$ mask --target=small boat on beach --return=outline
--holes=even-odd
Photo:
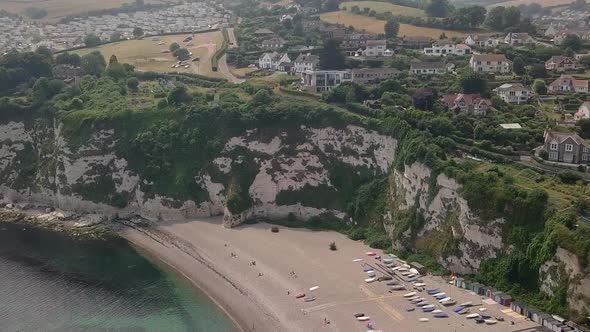
[[[411,277],[407,278],[408,283],[409,282],[412,282],[416,280],[418,278],[415,276],[413,277]]]
[[[422,302],[426,299],[420,297],[412,300],[410,300],[410,302],[415,304],[421,302]]]
[[[497,323],[498,321],[494,319],[485,319],[484,322],[489,325],[492,325]]]
[[[434,317],[439,318],[447,318],[449,317],[448,314],[447,314],[443,312],[439,312],[441,313],[437,313],[433,315]]]
[[[504,318],[502,317],[497,316],[494,318],[498,321],[504,321]]]
[[[364,260],[360,258],[359,258],[355,259],[353,259],[353,262],[360,262]]]
[[[355,319],[356,318],[360,317],[364,317],[366,315],[363,313],[358,313],[354,314]]]
[[[462,315],[470,313],[470,309],[468,308],[466,308],[462,310],[456,313],[458,313],[458,314]]]
[[[432,314],[440,313],[443,311],[441,310],[437,309],[431,312],[434,313]]]
[[[451,299],[452,300],[446,301],[441,302],[441,304],[445,305],[443,306],[448,306],[455,305],[457,302],[456,301]]]
[[[374,252],[369,251],[369,252],[366,253],[367,256],[372,256],[370,257],[375,256],[376,256],[378,255]]]
[[[401,284],[397,281],[389,281],[385,284],[388,286],[392,286]]]
[[[421,297],[417,295],[413,295],[413,296],[407,298],[408,301],[412,301],[412,300],[420,298]]]
[[[423,307],[423,312],[431,312],[435,310],[434,307],[430,307],[426,308]]]
[[[480,314],[480,317],[483,319],[491,319],[491,315],[485,314]]]
[[[357,320],[360,321],[367,321],[371,318],[368,316],[360,316],[362,317],[357,317]]]
[[[478,309],[480,310],[478,311],[483,312],[487,310],[488,309],[484,307]]]
[[[429,304],[422,307],[422,309],[436,308],[435,307],[435,306],[431,304]]]
[[[392,290],[403,290],[406,288],[402,285],[394,285],[389,288]]]
[[[408,298],[416,295],[416,292],[409,292],[411,293],[407,293],[402,296]]]
[[[299,298],[297,299],[305,297],[305,293],[301,293],[299,294],[298,294],[294,297],[297,298]]]
[[[466,302],[459,304],[460,306],[467,307],[472,306],[473,302],[471,301],[467,301],[469,302]]]
[[[417,282],[418,283],[414,283],[414,286],[419,287],[423,287],[427,285],[425,283],[421,283]]]
[[[419,322],[427,322],[430,320],[427,318],[421,318],[420,317]]]
[[[389,264],[394,262],[394,259],[392,258],[382,258],[382,262],[386,264]]]
[[[439,289],[427,289],[427,293],[430,295],[432,295],[436,294],[440,292]]]
[[[435,299],[439,301],[442,301],[446,299],[450,299],[451,298],[445,295],[438,295],[440,296],[436,296]]]
[[[459,306],[455,308],[454,307],[453,312],[455,312],[457,313],[463,311],[465,308],[466,307],[460,306]]]
[[[476,318],[475,321],[477,324],[481,324],[485,322],[486,321],[480,318]]]
[[[306,302],[312,302],[316,300],[316,297],[308,297],[303,300]]]
[[[364,280],[366,283],[371,283],[375,281],[377,279],[373,277],[374,278],[368,278]]]
[[[439,293],[431,294],[431,295],[435,297],[442,296],[446,296],[446,293],[442,292],[437,292]]]
[[[314,286],[310,288],[309,287],[309,291],[315,291],[319,289],[319,286]]]
[[[472,319],[480,317],[479,314],[475,313],[471,314],[469,314],[465,316],[467,320],[468,319]]]
[[[406,311],[411,312],[415,310],[416,309],[412,307],[408,307],[407,309],[406,307]]]
[[[420,303],[416,303],[417,308],[418,307],[422,307],[425,306],[429,304],[428,302],[418,302]]]

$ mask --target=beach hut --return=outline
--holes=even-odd
[[[552,316],[547,315],[547,317],[545,317],[541,325],[552,331],[554,325],[559,324],[556,320],[551,317]]]
[[[522,305],[520,303],[516,302],[511,302],[510,306],[512,310],[520,315],[524,314],[523,313],[522,309]]]
[[[497,290],[492,287],[485,287],[484,290],[484,294],[486,298],[492,298],[492,294]]]
[[[529,313],[527,317],[532,321],[538,323],[538,324],[542,324],[542,320],[540,314],[542,313],[535,309],[529,309]]]
[[[454,283],[455,287],[461,288],[461,286],[463,282],[464,279],[459,277],[457,278],[455,278]]]
[[[422,275],[426,274],[427,270],[422,264],[415,262],[410,262],[410,266],[415,269]]]
[[[483,295],[484,289],[485,286],[481,284],[476,282],[471,285],[472,286],[471,290],[477,294],[479,295]]]
[[[510,295],[506,294],[502,294],[502,296],[500,298],[500,304],[505,306],[509,307],[511,306],[512,298]]]
[[[505,295],[504,294],[503,292],[499,291],[495,291],[494,293],[493,291],[491,298],[496,302],[500,304],[502,304],[501,301],[501,296]]]

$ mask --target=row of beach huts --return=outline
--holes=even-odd
[[[511,296],[500,291],[492,287],[487,286],[477,282],[473,282],[457,276],[453,281],[454,286],[471,291],[483,297],[491,299],[503,306],[509,307],[515,312],[546,328],[550,331],[559,332],[574,332],[582,331],[576,324],[561,317],[544,313],[534,308],[513,301]]]

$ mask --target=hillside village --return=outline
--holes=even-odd
[[[339,3],[270,3],[257,1],[189,3],[158,10],[74,19],[62,24],[35,23],[16,16],[0,16],[0,52],[4,52],[9,64],[16,63],[14,49],[38,56],[41,45],[57,53],[51,67],[52,83],[70,94],[93,74],[116,88],[135,105],[155,101],[158,111],[196,106],[188,113],[207,108],[208,115],[232,111],[223,121],[232,122],[249,108],[266,121],[266,112],[279,118],[292,109],[311,122],[327,113],[343,114],[376,130],[389,129],[388,135],[409,134],[395,139],[407,144],[399,153],[407,164],[389,165],[402,175],[394,180],[413,181],[412,175],[428,188],[412,194],[417,205],[424,202],[421,191],[436,195],[441,186],[412,173],[414,167],[430,167],[436,181],[455,181],[466,189],[444,188],[446,195],[468,195],[464,202],[489,225],[507,219],[500,250],[489,257],[478,282],[464,284],[462,278],[455,279],[456,286],[479,294],[552,331],[583,331],[583,325],[590,326],[590,296],[575,287],[588,271],[585,265],[565,284],[539,275],[539,269],[553,256],[536,256],[556,248],[541,242],[565,238],[582,266],[590,256],[590,245],[585,234],[590,218],[590,202],[587,194],[590,172],[590,5],[575,3],[548,13],[546,8],[531,14],[527,6],[493,9],[470,6],[435,15],[415,2],[402,3],[424,11],[425,18],[378,12],[370,8],[342,8]],[[210,61],[219,76],[140,71],[117,63],[117,57],[92,53],[79,56],[66,50],[84,46],[84,38],[91,33],[107,43],[115,32],[123,39],[142,38],[133,32],[141,27],[143,36],[178,32],[187,35],[181,45],[163,45],[163,52],[175,57],[171,68],[190,67],[192,53],[181,60],[174,52],[191,42],[190,32],[219,28],[223,33],[223,42]],[[416,227],[425,225],[416,207],[393,216],[383,209],[369,216],[360,201],[347,200],[329,203],[382,222],[386,218],[395,218],[385,240],[387,249],[397,237],[417,235]],[[5,98],[52,98],[41,83],[6,74],[0,76],[0,90]],[[439,258],[458,250],[453,225],[430,243],[400,244],[396,249]],[[384,23],[383,32],[369,32],[357,26],[326,22],[320,14],[328,12],[349,12]],[[173,166],[154,155],[165,154],[159,132],[146,131],[136,142],[155,145],[148,169],[155,173]],[[208,145],[199,152],[222,147],[221,138],[207,140],[200,136],[207,128],[190,131],[192,147],[206,141]],[[306,188],[296,191],[307,203],[343,193],[339,190],[319,195]],[[400,32],[402,23],[407,27],[437,29],[438,37]],[[74,112],[86,106],[86,95],[69,104],[60,99],[58,105]],[[249,195],[237,182],[231,184],[231,195]],[[362,188],[370,193],[383,191],[385,181]],[[553,217],[574,216],[566,222],[545,221],[544,212]],[[531,305],[505,301],[513,296],[535,301]],[[375,170],[364,168],[341,177],[363,176]],[[238,206],[252,204],[251,198],[238,197]],[[479,17],[477,22],[458,21],[457,17]],[[427,262],[437,268],[442,259]],[[178,172],[195,170],[178,166]],[[522,267],[535,266],[534,273]],[[452,215],[445,222],[457,222]],[[253,121],[248,113],[243,121]]]
[[[230,19],[230,13],[223,9],[223,5],[217,5],[213,2],[190,2],[163,9],[156,9],[152,11],[139,11],[131,13],[120,13],[116,15],[107,15],[78,18],[66,23],[50,24],[35,22],[16,16],[0,16],[0,55],[11,49],[26,51],[34,50],[41,46],[57,51],[77,47],[84,46],[84,37],[91,33],[108,42],[115,33],[119,33],[119,39],[134,39],[133,30],[137,28],[142,29],[144,35],[158,35],[166,33],[193,32],[226,26]]]

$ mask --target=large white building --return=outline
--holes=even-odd
[[[365,48],[358,51],[357,50],[357,54],[368,57],[379,57],[384,56],[386,49],[387,51],[386,44],[386,40],[367,40],[366,43]]]
[[[300,54],[293,62],[293,71],[296,73],[301,73],[308,70],[314,70],[318,68],[319,64],[319,56],[310,54],[306,54]]]
[[[498,74],[506,74],[511,73],[512,62],[506,58],[503,54],[475,54],[471,57],[469,65],[472,69],[477,72],[489,73]]]
[[[523,85],[519,83],[505,83],[494,89],[494,92],[504,101],[508,103],[514,103],[518,104],[525,103],[529,100],[532,94],[531,90]]]
[[[260,57],[258,63],[258,67],[262,69],[267,69],[277,71],[282,67],[282,64],[291,63],[291,61],[287,54],[287,53],[270,52],[268,53],[263,53]]]
[[[352,71],[350,70],[307,70],[302,73],[302,85],[304,89],[315,92],[323,92],[328,91],[344,82],[352,82],[353,78]]]
[[[465,44],[461,43],[457,44],[449,40],[440,40],[433,43],[431,47],[427,48],[424,48],[424,54],[428,56],[438,56],[457,55],[459,56],[469,54],[471,53],[471,47]]]

